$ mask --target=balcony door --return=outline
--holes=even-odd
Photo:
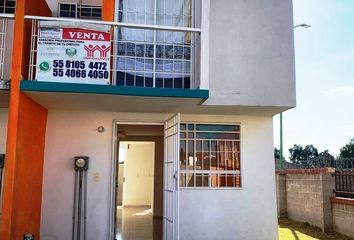
[[[115,77],[116,84],[120,86],[150,87],[163,88],[182,88],[187,89],[191,88],[192,74],[193,70],[192,58],[194,45],[193,36],[190,32],[179,32],[149,30],[126,28],[119,28],[116,33],[116,49],[117,55]],[[194,27],[193,19],[194,5],[192,0],[118,0],[116,8],[116,21],[120,22],[149,25],[158,25],[180,27]]]

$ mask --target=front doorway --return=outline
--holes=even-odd
[[[114,164],[113,213],[113,239],[135,239],[172,240],[179,239],[179,164],[180,130],[180,114],[175,115],[163,123],[138,124],[115,122],[115,153]]]
[[[132,239],[146,239],[159,240],[163,238],[163,173],[164,151],[164,128],[162,124],[158,125],[137,125],[121,124],[117,126],[117,163],[116,176],[115,233],[115,239],[119,240]]]

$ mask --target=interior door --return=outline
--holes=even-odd
[[[163,228],[163,240],[175,240],[179,239],[179,166],[180,131],[180,115],[179,113],[169,119],[165,122],[165,126],[164,135],[165,139],[164,150],[164,205]]]

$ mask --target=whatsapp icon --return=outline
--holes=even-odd
[[[39,64],[40,71],[47,72],[50,70],[50,66],[48,62],[44,61]]]

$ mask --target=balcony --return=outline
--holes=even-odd
[[[9,96],[10,80],[10,74],[12,59],[12,49],[13,45],[12,38],[13,40],[14,14],[2,13],[0,15],[0,107],[8,107]],[[11,12],[13,8],[9,7],[4,9],[4,8],[0,6],[0,12]]]
[[[66,108],[83,109],[81,102],[76,107],[74,102],[89,101],[99,109],[105,106],[97,103],[98,99],[103,103],[113,96],[120,96],[119,101],[127,102],[127,107],[114,108],[118,111],[131,110],[132,99],[138,100],[135,103],[137,110],[146,111],[146,100],[150,99],[154,105],[159,104],[160,108],[148,109],[148,111],[160,111],[164,109],[176,108],[179,104],[195,105],[208,97],[208,90],[201,90],[200,71],[200,54],[201,30],[197,28],[128,23],[120,22],[110,22],[91,20],[26,16],[26,21],[32,22],[32,27],[28,81],[22,81],[21,89],[35,99],[50,108]],[[160,98],[170,98],[171,102],[165,99],[166,107]],[[58,95],[55,100],[48,98],[53,98],[53,92]],[[76,101],[78,96],[80,101]],[[65,35],[64,39],[60,38]]]

